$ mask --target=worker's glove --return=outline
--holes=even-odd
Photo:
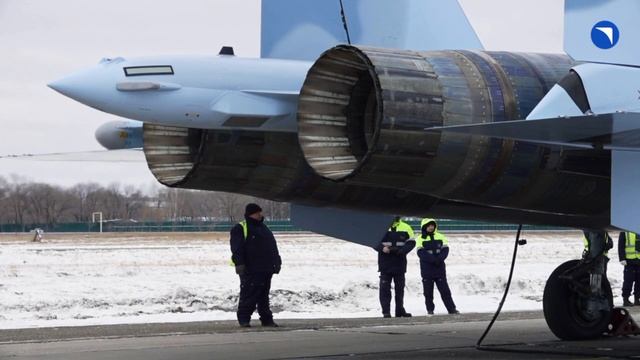
[[[626,266],[627,266],[627,261],[625,260],[621,260],[620,263],[621,265]]]
[[[237,265],[236,264],[235,269],[236,274],[240,275],[244,275],[245,271],[245,265]]]
[[[274,274],[279,274],[279,273],[281,269],[281,265],[274,265]]]

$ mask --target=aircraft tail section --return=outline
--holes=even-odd
[[[564,46],[566,52],[577,61],[582,61],[630,65],[640,65],[640,49],[637,45],[637,40],[640,36],[640,23],[637,18],[640,13],[640,2],[636,0],[565,0],[565,23]]]
[[[345,17],[350,37],[352,43],[379,47],[418,50],[457,49],[481,49],[482,45],[459,4],[456,0],[343,0]],[[341,15],[340,0],[262,0],[261,57],[314,60],[325,50],[337,44],[347,43],[347,37]]]

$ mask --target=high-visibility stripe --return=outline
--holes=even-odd
[[[248,227],[247,222],[248,221],[244,220],[240,222],[239,223],[243,230],[243,235],[245,240],[247,239],[248,233]]]
[[[243,231],[243,236],[245,241],[246,241],[248,234],[248,227],[246,219],[237,223],[242,227]],[[235,262],[231,258],[230,264],[231,266],[235,266]]]
[[[637,251],[636,246],[636,241],[637,237],[635,233],[630,232],[626,232],[625,235],[626,240],[625,245],[625,259],[631,260],[640,259],[640,252]]]
[[[448,243],[448,239],[444,235],[437,231],[436,230],[433,234],[434,241],[441,241],[443,247],[448,247],[449,241]],[[421,236],[417,237],[416,240],[416,245],[418,249],[424,247],[424,242],[432,241],[430,236],[428,234],[426,238],[424,238]]]
[[[405,222],[401,220],[402,221],[394,222],[388,230],[388,231],[405,232],[407,233],[408,237],[408,238],[412,238],[415,236],[413,230],[411,226]]]

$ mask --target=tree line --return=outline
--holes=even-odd
[[[242,219],[246,203],[255,202],[261,205],[268,219],[275,220],[289,219],[289,204],[270,201],[237,194],[168,188],[158,185],[144,191],[139,187],[115,183],[107,186],[94,183],[81,183],[70,187],[66,187],[30,181],[16,177],[6,178],[0,176],[0,224],[10,224],[19,225],[25,231],[35,224],[51,227],[56,224],[78,222],[91,222],[93,212],[101,212],[104,220],[143,221],[229,221],[234,222]]]

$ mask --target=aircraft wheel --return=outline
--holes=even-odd
[[[563,340],[576,340],[591,339],[599,337],[606,331],[610,322],[613,306],[613,295],[609,281],[605,277],[602,282],[602,289],[608,301],[608,310],[592,314],[585,311],[587,298],[570,289],[568,280],[560,279],[561,275],[578,264],[581,260],[572,260],[564,263],[555,269],[548,279],[544,290],[543,301],[543,310],[546,321],[551,331],[559,338]],[[585,274],[576,281],[589,286],[589,275]]]

